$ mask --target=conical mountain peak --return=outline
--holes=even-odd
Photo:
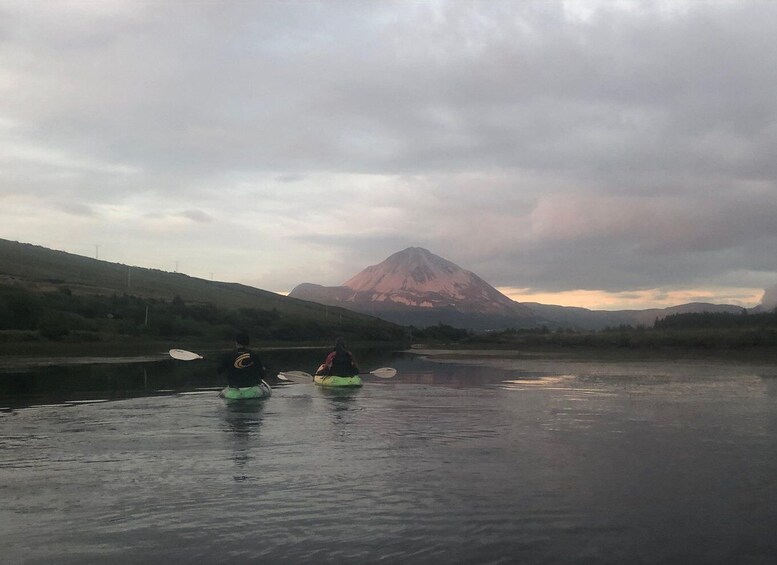
[[[390,293],[399,291],[422,292],[434,292],[458,298],[463,298],[459,288],[469,285],[475,275],[440,257],[423,248],[411,247],[394,254],[379,264],[368,267],[342,285],[359,292]]]
[[[463,312],[496,313],[514,315],[523,308],[473,273],[421,247],[411,247],[395,253],[379,264],[368,267],[341,285],[354,293],[352,301],[379,303],[390,305],[429,309],[450,308]]]
[[[380,263],[368,267],[338,287],[324,287],[306,284],[297,286],[289,296],[330,304],[337,304],[397,322],[426,325],[444,320],[452,324],[490,328],[508,325],[533,324],[534,315],[529,309],[507,297],[473,273],[421,247],[410,247],[393,254]]]

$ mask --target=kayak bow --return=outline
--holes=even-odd
[[[320,386],[329,387],[357,387],[362,386],[363,382],[359,375],[351,376],[321,375],[316,375],[314,378],[314,382]]]
[[[271,388],[263,380],[260,384],[254,386],[237,388],[226,386],[219,395],[226,400],[237,400],[258,399],[269,398],[271,395]]]

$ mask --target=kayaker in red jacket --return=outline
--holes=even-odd
[[[242,332],[237,334],[235,339],[236,343],[236,348],[221,357],[218,368],[218,374],[226,373],[228,383],[228,387],[237,388],[251,387],[259,384],[265,377],[265,370],[259,357],[248,347],[250,340],[248,334]]]
[[[360,371],[358,366],[352,353],[346,349],[343,338],[337,338],[334,350],[329,353],[325,360],[316,372],[316,375],[328,375],[348,377],[358,375]]]

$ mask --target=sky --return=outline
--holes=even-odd
[[[777,277],[777,1],[498,1],[281,1],[0,0],[0,237],[110,261],[247,284],[283,294],[302,282],[336,286],[405,247],[421,246],[473,272],[516,300],[604,309],[651,308],[696,301],[755,306]]]

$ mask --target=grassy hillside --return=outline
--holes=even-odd
[[[239,284],[210,281],[180,274],[107,262],[0,238],[0,342],[43,339],[65,341],[109,340],[121,336],[150,339],[185,337],[208,339],[224,339],[239,328],[247,329],[253,335],[265,340],[298,341],[325,340],[341,334],[352,340],[400,340],[406,332],[402,327],[340,308],[327,307]]]

